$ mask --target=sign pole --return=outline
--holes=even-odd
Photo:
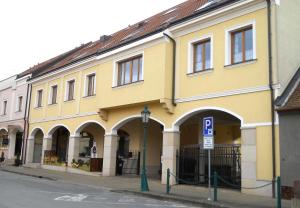
[[[208,181],[209,195],[208,199],[210,202],[211,198],[211,151],[212,150],[208,149]]]
[[[209,196],[208,198],[209,202],[212,198],[211,185],[211,150],[214,149],[214,121],[213,117],[207,117],[203,118],[203,148],[208,150],[208,184]]]

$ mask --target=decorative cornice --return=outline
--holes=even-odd
[[[199,100],[209,99],[223,97],[236,95],[252,93],[266,91],[270,90],[269,86],[258,86],[254,87],[251,87],[238,89],[225,91],[221,92],[217,92],[200,95],[183,98],[176,99],[176,102],[179,103],[194,101]],[[279,86],[274,86],[274,88],[277,88]]]
[[[56,117],[52,117],[40,119],[32,120],[31,119],[30,124],[39,123],[53,121],[55,121],[69,119],[83,117],[87,116],[98,115],[98,113],[96,112],[88,112],[86,113],[78,114],[74,115],[62,116]]]

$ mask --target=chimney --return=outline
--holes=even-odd
[[[102,35],[100,38],[100,42],[104,42],[111,38],[111,35]]]

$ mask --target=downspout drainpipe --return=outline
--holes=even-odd
[[[173,47],[173,52],[172,69],[172,105],[175,106],[176,106],[175,97],[175,81],[176,65],[176,41],[169,35],[165,33],[162,34],[167,37],[167,38],[171,40]]]
[[[22,157],[22,161],[24,165],[26,161],[27,151],[28,136],[29,126],[29,115],[30,101],[32,90],[31,84],[28,84],[27,87],[27,94],[25,107],[24,122],[24,129],[23,140]]]
[[[267,13],[268,19],[268,51],[269,77],[270,96],[271,104],[271,113],[272,125],[271,129],[272,143],[272,168],[273,166],[272,173],[273,177],[272,184],[272,194],[274,199],[275,197],[275,191],[276,171],[276,159],[275,132],[275,117],[274,98],[273,79],[273,74],[272,55],[272,36],[271,17],[271,0],[266,0],[267,4],[267,9],[268,15]]]

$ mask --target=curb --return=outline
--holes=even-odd
[[[16,171],[4,169],[5,168],[0,168],[0,171],[12,173],[20,175],[22,175],[36,178],[49,180],[53,181],[57,181],[57,179],[55,178],[50,177],[46,176],[39,175],[29,174]]]
[[[148,193],[135,191],[125,190],[111,190],[111,192],[120,193],[130,194],[140,196],[156,199],[163,200],[167,200],[177,202],[186,203],[200,206],[204,206],[208,208],[233,208],[233,207],[218,203],[219,202],[211,202],[204,200],[196,200],[184,198],[185,197],[171,195],[159,194],[151,192],[146,192]]]

